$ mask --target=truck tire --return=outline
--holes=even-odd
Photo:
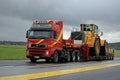
[[[58,51],[55,51],[53,57],[53,61],[54,63],[58,63],[59,59]]]
[[[99,40],[96,40],[94,46],[94,51],[96,56],[99,56],[100,52],[100,44]]]
[[[34,63],[36,62],[36,59],[32,58],[30,58],[30,61]]]
[[[50,59],[48,58],[44,60],[47,62],[45,63],[49,63],[50,61]]]

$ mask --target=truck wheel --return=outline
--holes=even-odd
[[[99,40],[96,40],[95,42],[94,49],[95,47],[95,52],[96,56],[99,56],[100,52],[100,44]]]
[[[58,62],[59,58],[58,52],[56,51],[55,50],[53,57],[53,62],[56,63]]]
[[[71,61],[74,62],[75,62],[76,59],[75,52],[74,50],[71,56]]]
[[[45,59],[46,63],[50,62],[50,59]]]
[[[32,58],[30,58],[31,62],[35,63],[36,61],[36,59]]]
[[[66,62],[70,62],[71,59],[70,52],[66,52],[68,53],[66,58],[65,59]]]
[[[79,62],[80,60],[80,51],[78,51],[76,55],[76,61]]]

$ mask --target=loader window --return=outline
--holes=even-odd
[[[72,32],[71,35],[71,39],[74,40],[82,40],[82,33],[80,32]]]
[[[84,31],[91,31],[92,30],[92,26],[84,26]]]
[[[98,26],[95,26],[95,33],[99,34],[98,33]]]

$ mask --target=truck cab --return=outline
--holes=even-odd
[[[27,59],[28,57],[31,61],[32,62],[36,62],[36,60],[40,59],[44,59],[48,60],[54,56],[53,54],[57,51],[63,50],[62,49],[62,45],[63,47],[62,43],[63,31],[62,32],[63,28],[63,22],[59,20],[60,21],[56,20],[50,20],[44,21],[34,20],[32,25],[30,29],[26,31],[28,32],[26,33],[27,43],[27,51],[26,49],[27,53],[26,52]]]

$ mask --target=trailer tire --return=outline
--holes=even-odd
[[[109,60],[111,60],[111,56],[109,56]]]
[[[112,56],[110,56],[110,60],[112,60]]]
[[[59,59],[59,56],[58,51],[55,51],[53,57],[53,61],[54,63],[58,63]]]
[[[74,62],[75,62],[76,58],[75,52],[73,50],[71,57],[71,61]]]
[[[114,56],[112,56],[112,60],[114,60]]]
[[[66,62],[70,62],[71,59],[70,52],[67,52],[67,57],[65,59]]]
[[[80,58],[80,52],[79,50],[76,54],[76,60],[78,63],[81,59]]]

